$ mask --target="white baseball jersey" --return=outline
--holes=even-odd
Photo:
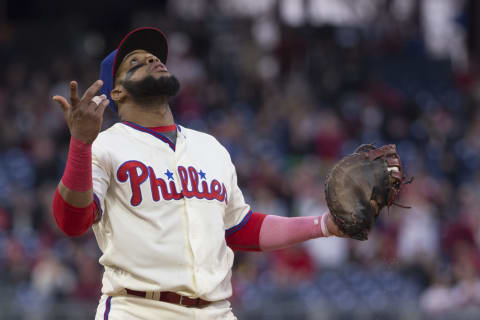
[[[182,295],[213,301],[223,300],[231,296],[231,269],[233,262],[233,251],[226,245],[225,233],[239,229],[247,222],[251,214],[250,208],[245,202],[237,183],[236,173],[227,150],[211,135],[178,126],[176,145],[159,133],[129,122],[123,122],[114,125],[100,134],[93,144],[92,152],[93,162],[93,182],[95,198],[103,213],[100,220],[92,226],[100,248],[103,253],[99,261],[105,268],[102,293],[113,296],[126,288],[141,291],[172,291]]]

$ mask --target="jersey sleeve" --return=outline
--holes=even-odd
[[[230,235],[239,230],[245,226],[252,214],[251,210],[249,205],[245,203],[244,197],[239,187],[238,187],[236,170],[234,166],[230,161],[232,170],[231,190],[228,196],[228,204],[226,210],[224,221],[225,224],[226,236]]]
[[[96,222],[100,220],[103,214],[105,198],[110,182],[111,163],[110,158],[107,151],[98,144],[94,142],[92,149],[92,179],[93,185],[94,201],[98,209],[97,217]]]

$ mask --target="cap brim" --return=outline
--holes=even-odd
[[[144,50],[154,55],[162,61],[162,63],[166,64],[168,52],[168,45],[166,37],[162,31],[156,28],[148,27],[134,29],[126,35],[120,43],[114,61],[112,71],[112,76],[114,77],[119,67],[126,55],[135,50]]]

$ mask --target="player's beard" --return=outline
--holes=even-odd
[[[151,105],[155,105],[157,101],[160,101],[166,98],[170,98],[176,95],[181,87],[178,80],[174,75],[164,76],[157,79],[150,75],[143,79],[135,81],[129,80],[125,80],[121,83],[129,93],[133,100],[142,105],[146,106]]]

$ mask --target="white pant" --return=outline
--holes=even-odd
[[[214,302],[207,306],[202,308],[191,308],[165,302],[133,296],[110,296],[102,295],[97,310],[95,320],[180,320],[184,319],[195,320],[238,320],[232,313],[229,301],[225,300],[217,302]]]

